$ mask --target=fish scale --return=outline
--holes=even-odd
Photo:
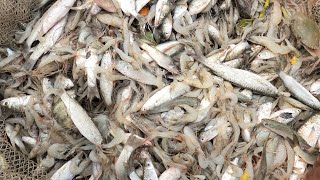
[[[277,88],[274,86],[268,81],[264,79],[260,76],[256,74],[241,69],[237,69],[218,64],[217,64],[210,62],[208,62],[206,58],[205,60],[198,60],[206,66],[210,68],[216,75],[230,82],[243,88],[249,89],[254,91],[260,93],[271,96],[275,96],[279,93],[278,92]]]
[[[280,71],[279,76],[282,80],[284,84],[288,89],[297,99],[305,104],[310,107],[316,109],[320,110],[320,101],[315,97],[306,89],[298,82],[292,77],[288,75],[283,72],[281,72]]]
[[[298,133],[310,146],[314,147],[316,144],[320,136],[320,130],[319,132],[320,126],[320,113],[317,113],[311,117],[307,121],[304,125],[299,128]],[[313,128],[314,130],[315,135],[316,136],[310,137],[310,133],[311,135]]]

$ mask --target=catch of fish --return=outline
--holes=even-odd
[[[214,180],[218,179],[227,180],[302,179],[315,162],[320,151],[320,78],[319,71],[320,41],[319,22],[320,2],[297,0],[54,0],[42,0],[33,21],[23,25],[23,31],[16,32],[15,41],[22,47],[17,49],[1,48],[0,72],[1,98],[0,104],[5,124],[1,130],[5,133],[12,148],[37,164],[37,169],[47,173],[43,179],[60,180],[82,179],[97,180],[127,180]]]

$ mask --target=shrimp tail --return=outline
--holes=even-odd
[[[16,136],[11,136],[10,138],[9,136],[10,142],[14,151],[16,151],[15,140]]]
[[[37,61],[33,59],[29,58],[25,63],[23,66],[26,71],[28,71],[32,70],[32,69],[36,63]]]
[[[100,97],[97,86],[93,87],[88,87],[87,94],[88,99],[92,100],[95,96],[96,97],[100,99]]]

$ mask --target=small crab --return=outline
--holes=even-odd
[[[292,11],[291,24],[291,29],[295,37],[303,44],[309,48],[313,49],[317,49],[319,48],[320,36],[319,28],[317,24],[314,19],[309,16],[308,15],[306,8],[306,3],[298,3],[294,2],[291,0],[289,0],[287,6],[288,4],[287,9]],[[290,5],[295,7],[291,8],[289,7]]]

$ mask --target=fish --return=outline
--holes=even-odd
[[[217,75],[241,87],[249,89],[262,94],[273,96],[277,96],[278,92],[277,88],[274,86],[268,81],[267,81],[258,75],[241,69],[237,69],[222,65],[213,63],[205,59],[202,60],[198,59],[198,61],[202,63],[208,67]]]
[[[293,141],[295,137],[296,138],[297,138],[298,143],[305,149],[309,149],[311,152],[313,149],[313,147],[309,145],[308,144],[306,140],[305,140],[296,132],[290,127],[288,125],[278,122],[274,120],[268,119],[263,119],[262,124],[264,126],[268,129],[283,137],[283,138],[287,138]]]
[[[141,111],[147,111],[152,109],[160,105],[176,98],[186,93],[191,90],[190,86],[180,82],[174,82],[164,87],[158,91],[147,100],[144,104],[141,109]]]
[[[301,110],[297,108],[286,108],[288,109],[283,109],[275,112],[271,114],[269,118],[271,119],[275,119],[279,122],[286,124],[290,123],[293,120],[300,114]]]
[[[162,23],[165,18],[170,12],[173,6],[173,4],[172,0],[160,0],[158,1],[157,1],[156,5],[155,20],[154,25],[157,27],[162,24]]]
[[[320,114],[318,113],[317,113],[312,116],[299,128],[297,132],[311,147],[315,147],[318,146],[319,136],[320,135],[318,130],[320,123]]]
[[[145,139],[140,137],[136,135],[131,135],[133,136],[130,136],[127,142],[115,164],[115,170],[118,178],[121,179],[126,179],[127,174],[125,172],[125,165],[128,161],[130,157],[131,153],[133,153],[134,150],[140,146],[144,145],[142,144],[150,145],[150,142],[146,141]]]
[[[140,46],[143,49],[147,51],[150,56],[151,57],[156,61],[159,66],[164,68],[170,72],[174,74],[178,74],[179,72],[177,68],[173,63],[171,58],[167,55],[156,49],[156,48],[149,45],[143,42],[142,42]]]
[[[203,1],[199,0],[192,0],[190,3],[188,8],[190,15],[194,15],[199,13],[205,9],[209,4],[210,2],[211,4],[211,0],[207,0]]]
[[[120,72],[128,77],[144,84],[156,86],[158,86],[157,77],[155,76],[151,73],[146,70],[142,69],[143,68],[137,69],[131,65],[131,64],[124,61],[119,60],[115,65],[115,68]]]
[[[319,109],[320,107],[320,101],[316,98],[305,88],[293,78],[285,73],[281,71],[279,74],[279,78],[280,77],[284,84],[293,95],[300,101],[304,103],[310,107],[315,109]]]
[[[85,137],[92,143],[97,145],[101,145],[103,139],[101,134],[86,112],[76,100],[70,97],[67,93],[68,92],[65,92],[61,93],[60,97],[64,104],[66,108],[66,110],[71,119],[75,125],[84,137]]]
[[[307,152],[306,152],[300,147],[298,138],[295,133],[294,135],[293,133],[293,139],[294,145],[293,149],[297,155],[303,159],[306,163],[310,164],[314,164],[315,160],[316,160],[316,156],[313,155]]]
[[[57,24],[52,27],[44,37],[42,42],[39,43],[27,61],[26,63],[25,61],[25,68],[28,70],[32,69],[35,64],[42,54],[46,53],[49,49],[53,47],[62,34],[64,30],[65,24],[66,26],[68,16],[66,16],[60,20]]]
[[[130,179],[173,179],[303,179],[309,171],[307,167],[315,162],[320,147],[319,134],[319,79],[318,42],[307,33],[316,34],[320,31],[316,24],[319,20],[315,11],[320,4],[301,1],[286,1],[282,3],[277,1],[239,0],[157,0],[89,0],[85,1],[65,0],[44,0],[35,5],[30,1],[15,1],[0,7],[0,131],[0,159],[2,170],[0,175],[7,179]],[[4,44],[9,38],[12,42],[10,47]],[[304,15],[305,9],[309,9],[308,16]],[[19,19],[28,19],[28,23]]]
[[[66,16],[73,5],[76,1],[77,0],[58,0],[53,4],[37,22],[34,26],[30,34],[30,35],[26,41],[28,48],[30,48],[33,42],[41,37],[45,34],[57,23]]]
[[[122,11],[127,15],[131,15],[135,17],[138,17],[139,15],[137,11],[136,10],[136,2],[135,0],[131,0],[125,1],[117,0],[117,1],[119,4]]]
[[[150,156],[149,154],[145,161],[144,168],[144,175],[143,179],[146,180],[150,180],[152,179],[157,180],[158,178],[155,168],[150,157]]]

